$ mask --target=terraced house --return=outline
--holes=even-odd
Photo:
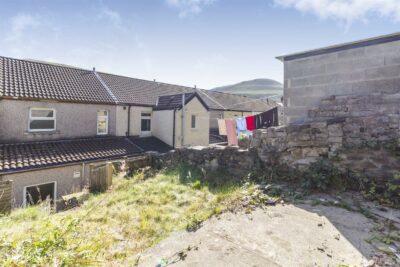
[[[13,207],[36,202],[48,195],[54,200],[64,195],[79,191],[88,186],[92,168],[104,165],[106,161],[138,156],[147,151],[165,152],[177,147],[209,144],[210,114],[218,112],[226,117],[249,112],[268,110],[273,104],[263,100],[246,102],[247,98],[225,94],[221,99],[219,93],[187,87],[137,79],[67,66],[35,61],[0,57],[0,182],[12,181],[11,197]]]

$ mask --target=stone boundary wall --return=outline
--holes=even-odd
[[[242,175],[255,170],[266,170],[279,166],[285,166],[289,169],[306,169],[308,165],[322,158],[328,159],[339,168],[341,172],[350,178],[368,178],[374,181],[384,181],[400,173],[400,94],[385,95],[380,94],[358,96],[335,96],[323,100],[320,107],[309,112],[316,118],[314,122],[296,125],[279,126],[255,131],[248,150],[235,147],[221,147],[217,146],[182,148],[162,155],[153,153],[147,154],[147,158],[137,159],[139,162],[127,164],[133,169],[148,164],[157,168],[174,165],[178,162],[183,162],[209,170],[215,170],[222,169],[236,175]]]
[[[373,94],[357,96],[334,96],[324,99],[318,108],[310,111],[310,116],[314,117],[314,122],[296,125],[290,125],[279,127],[275,127],[255,132],[250,146],[257,150],[262,161],[270,162],[272,157],[280,162],[293,167],[303,167],[322,157],[332,159],[343,172],[365,177],[378,178],[384,178],[400,172],[400,94]]]

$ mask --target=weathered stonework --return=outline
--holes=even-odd
[[[326,157],[334,160],[339,168],[344,172],[366,177],[381,178],[391,176],[400,171],[400,94],[373,94],[357,96],[334,96],[324,99],[319,107],[309,112],[314,122],[303,124],[277,127],[256,131],[250,147],[257,149],[259,157],[264,161],[268,161],[272,150],[277,151],[272,155],[279,158],[280,162],[295,167],[302,167],[316,161],[319,157]]]

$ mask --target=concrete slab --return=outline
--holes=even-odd
[[[256,210],[250,214],[240,213],[236,214],[230,213],[223,214],[219,218],[215,217],[205,222],[203,226],[195,232],[180,232],[163,241],[140,256],[139,266],[157,266],[161,259],[165,259],[169,266],[305,266],[337,266],[341,264],[352,266],[364,266],[372,256],[376,255],[374,249],[366,240],[371,237],[371,231],[374,226],[373,222],[361,214],[334,207],[322,206],[303,205],[278,205]]]

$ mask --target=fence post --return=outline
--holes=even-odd
[[[12,186],[13,182],[12,180],[8,180],[6,181],[0,181],[0,214],[7,214],[11,212],[12,206]]]
[[[112,162],[107,162],[107,189],[112,185],[113,171],[113,167]]]

